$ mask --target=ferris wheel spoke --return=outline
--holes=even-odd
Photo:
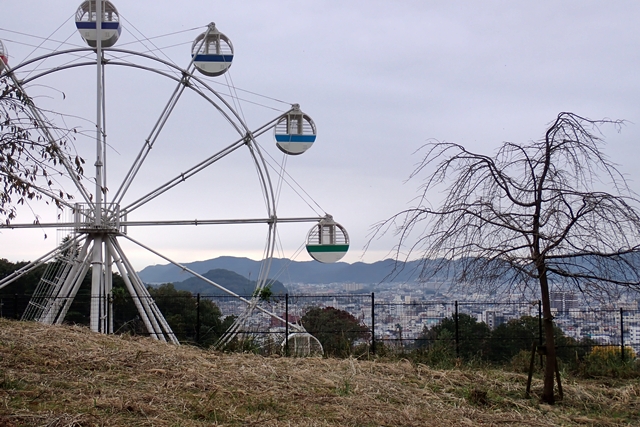
[[[193,226],[216,225],[238,225],[261,224],[284,223],[317,223],[326,217],[320,216],[315,216],[313,217],[273,217],[257,218],[235,219],[201,219],[179,220],[161,220],[139,221],[133,221],[119,220],[118,227],[173,226]],[[89,228],[90,224],[86,221],[77,221],[79,222],[29,223],[21,223],[0,224],[0,229],[31,229],[35,228],[42,229],[54,228],[61,229],[69,229],[84,230]]]
[[[122,212],[126,212],[127,214],[140,207],[176,186],[197,174],[221,159],[237,150],[245,144],[245,138],[238,140],[228,147],[220,151],[212,156],[173,178],[130,204],[123,209]]]
[[[187,67],[187,72],[183,72],[183,75],[173,92],[146,140],[141,150],[135,160],[133,164],[116,193],[113,199],[113,204],[119,204],[138,173],[145,160],[161,133],[166,123],[186,88],[190,86],[190,81],[193,74],[190,70],[195,69],[194,61],[195,57],[193,55]],[[215,26],[209,26],[202,40],[199,44],[198,49],[202,47],[211,31],[215,31]]]
[[[143,164],[169,118],[181,96],[184,92],[186,85],[181,82],[175,89],[169,100],[145,141],[142,148],[138,154],[135,160],[113,198],[113,204],[117,204],[121,201]]]
[[[255,138],[273,128],[277,122],[283,118],[289,111],[279,116],[253,132],[248,132],[246,126],[241,118],[223,97],[203,80],[195,75],[164,60],[140,53],[122,49],[109,48],[103,50],[112,52],[129,54],[160,62],[180,72],[183,77],[179,78],[174,75],[166,73],[156,69],[132,63],[124,63],[113,60],[108,61],[110,65],[118,65],[142,69],[160,74],[177,82],[177,86],[165,108],[130,169],[111,201],[109,210],[112,210],[114,205],[120,203],[141,167],[154,144],[182,93],[188,87],[205,99],[220,112],[239,134]],[[96,65],[93,61],[65,65],[48,70],[29,79],[31,81],[42,76],[71,68],[92,65]],[[30,61],[34,62],[62,53],[56,52]],[[88,204],[91,197],[84,188],[81,192]],[[88,49],[73,49],[63,53],[86,51]],[[260,163],[265,163],[261,153],[259,153]],[[212,94],[217,98],[217,102],[208,94]],[[81,187],[81,183],[77,181],[76,186]],[[226,108],[220,107],[219,102]],[[267,185],[263,185],[266,192]],[[261,176],[261,181],[266,180]],[[67,161],[65,166],[69,166]]]
[[[234,297],[247,304],[251,304],[251,301],[244,298],[232,291],[203,276],[183,265],[154,250],[140,242],[127,235],[122,236],[127,239],[133,243],[154,254],[168,262],[191,274],[196,277],[200,278],[209,284]]]
[[[288,223],[317,223],[325,217],[300,217],[282,218],[278,217],[237,219],[207,219],[201,220],[197,219],[189,220],[180,220],[136,221],[120,221],[120,225],[124,227],[149,226],[173,226],[186,225],[190,226],[213,225],[236,225],[259,224]]]

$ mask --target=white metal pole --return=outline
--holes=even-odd
[[[101,39],[102,25],[102,0],[96,0],[96,38],[97,56],[96,60],[97,78],[96,119],[96,163],[95,161],[96,172],[95,181],[96,185],[95,194],[95,225],[100,226],[102,222],[102,193],[103,177],[102,140],[103,134],[102,123],[103,89],[102,66],[102,43]]]
[[[105,252],[104,256],[105,260],[105,275],[104,298],[104,308],[103,313],[104,321],[101,323],[104,325],[103,332],[109,334],[113,333],[113,307],[112,303],[113,291],[112,273],[113,269],[113,255],[108,244],[105,244],[104,250]]]
[[[102,13],[102,0],[96,0],[96,62],[97,76],[96,123],[96,153],[95,198],[94,227],[99,230],[102,225],[102,169],[103,165],[102,158],[102,98],[103,94],[102,89],[102,45],[101,38],[103,14]],[[103,276],[103,265],[102,237],[97,234],[94,238],[92,262],[91,302],[90,319],[91,330],[97,332],[100,330],[100,315],[103,310],[100,310],[101,303]]]
[[[153,326],[145,308],[142,304],[141,299],[130,280],[128,272],[122,262],[121,254],[113,244],[111,240],[107,240],[107,244],[109,245],[112,252],[114,261],[122,277],[135,305],[142,320],[149,333],[151,338],[155,339],[159,339],[159,335]]]
[[[100,309],[101,297],[101,285],[103,277],[102,246],[102,237],[97,234],[94,238],[94,243],[92,251],[92,259],[91,264],[92,272],[90,312],[90,322],[91,330],[95,332],[99,332]]]

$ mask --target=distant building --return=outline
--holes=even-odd
[[[561,291],[557,291],[553,292],[550,292],[550,302],[551,308],[556,310],[560,314],[568,315],[570,310],[574,310],[579,308],[579,302],[577,296],[575,292]]]
[[[505,321],[503,314],[494,310],[484,310],[478,317],[480,322],[484,322],[492,331],[494,329]]]
[[[356,292],[362,290],[364,287],[364,285],[360,283],[348,283],[344,285],[345,287],[345,291],[348,292]]]
[[[640,326],[639,326],[631,325],[633,326],[628,326],[626,331],[625,332],[625,344],[630,345],[635,347],[640,346]],[[627,334],[628,331],[628,336]]]

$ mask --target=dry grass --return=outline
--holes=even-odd
[[[252,426],[475,426],[640,425],[640,381],[629,381],[606,385],[600,382],[577,382],[565,380],[565,400],[554,407],[539,404],[536,397],[524,399],[526,376],[497,370],[464,370],[439,371],[405,361],[391,362],[327,359],[266,358],[257,355],[209,352],[185,346],[177,347],[141,338],[98,335],[80,327],[53,327],[0,319],[0,426]],[[533,391],[540,392],[542,383],[536,378]]]

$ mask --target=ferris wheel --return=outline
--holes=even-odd
[[[231,40],[211,22],[193,41],[184,68],[152,51],[116,47],[123,28],[120,14],[112,2],[83,1],[75,15],[75,26],[86,47],[60,48],[11,66],[7,46],[0,41],[0,79],[7,79],[25,95],[35,86],[56,87],[56,76],[71,73],[74,88],[83,93],[78,98],[88,102],[80,111],[60,116],[65,124],[76,119],[95,128],[78,134],[88,141],[96,174],[79,176],[67,157],[59,157],[59,182],[74,193],[74,200],[50,192],[46,186],[34,186],[34,190],[71,213],[69,220],[3,225],[0,229],[62,229],[70,232],[59,246],[0,281],[0,290],[44,263],[48,266],[22,318],[50,324],[62,324],[86,274],[91,274],[90,328],[96,332],[113,333],[112,276],[114,269],[121,275],[151,338],[178,344],[178,340],[130,262],[125,245],[148,251],[243,302],[246,307],[220,343],[226,344],[243,332],[243,325],[256,313],[271,316],[289,325],[291,343],[307,348],[319,345],[300,325],[281,318],[260,303],[259,292],[269,285],[271,261],[277,248],[279,224],[312,223],[304,244],[310,256],[319,262],[337,262],[350,248],[347,231],[325,212],[305,216],[277,214],[280,187],[288,175],[258,142],[258,137],[272,133],[276,148],[286,156],[302,155],[315,144],[317,131],[314,121],[296,103],[258,127],[249,126],[240,105],[240,99],[216,89],[216,78],[225,75],[233,64],[235,53]],[[152,228],[163,230],[185,227],[234,227],[259,226],[263,232],[255,234],[256,245],[263,245],[263,258],[253,297],[243,297],[177,262],[136,237],[137,230]],[[123,99],[114,105],[108,83],[110,75],[136,72],[148,76],[141,81],[166,88],[167,95],[163,102],[141,107],[133,106],[134,100],[143,95],[130,93],[145,88],[115,88]],[[27,104],[42,138],[50,144],[57,144],[60,136],[50,112],[27,96]],[[129,129],[118,129],[118,119],[138,124],[143,108],[157,110],[156,117],[138,137]],[[206,204],[205,209],[179,208],[183,200],[181,189],[191,181],[198,182],[199,205]],[[236,183],[228,202],[207,204],[208,194]],[[243,168],[236,181],[227,172],[216,175],[216,167],[228,161]],[[169,147],[168,159],[148,167],[160,146]],[[243,205],[242,214],[225,218],[226,204]],[[202,139],[204,134],[206,152],[192,152],[189,142]],[[194,212],[211,214],[207,219],[193,219]],[[162,214],[169,211],[182,217],[168,219]],[[212,237],[212,243],[223,247],[224,243]],[[253,184],[247,184],[247,175],[253,175]],[[182,168],[172,174],[172,166]]]

